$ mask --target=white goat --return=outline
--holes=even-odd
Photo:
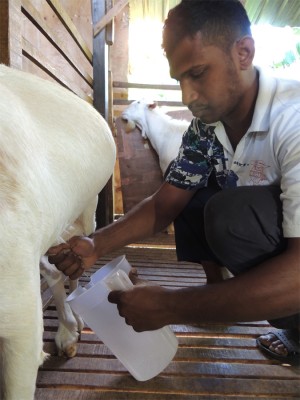
[[[95,211],[98,195],[112,174],[115,160],[115,145],[109,128],[105,121],[93,107],[69,91],[56,84],[48,82],[30,74],[15,70],[2,65],[0,69],[0,233],[1,237],[0,268],[0,332],[2,356],[0,367],[3,383],[0,390],[5,400],[33,400],[38,368],[44,360],[42,306],[40,293],[40,260],[50,247],[76,234],[90,234],[95,228]],[[82,322],[74,316],[64,302],[65,297],[61,273],[43,257],[41,271],[47,278],[53,290],[61,321],[56,340],[60,350],[72,354]]]
[[[158,154],[160,167],[163,174],[164,174],[171,161],[177,156],[179,148],[181,144],[183,134],[189,126],[190,122],[186,120],[175,119],[166,114],[160,109],[158,108],[156,102],[149,103],[143,100],[138,100],[131,103],[123,112],[121,117],[124,122],[126,122],[126,131],[129,132],[133,130],[137,126],[141,131],[142,137],[149,139],[154,149]]]

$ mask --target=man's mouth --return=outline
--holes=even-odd
[[[197,105],[193,104],[195,105],[189,105],[188,107],[190,111],[191,111],[193,115],[197,117],[200,113],[200,116],[203,112],[204,111],[208,109],[208,106],[201,105]]]

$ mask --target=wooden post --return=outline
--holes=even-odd
[[[98,35],[94,37],[93,44],[93,58],[94,80],[94,106],[108,122],[108,48],[105,41],[105,28]],[[111,178],[99,195],[98,205],[96,214],[97,228],[107,225],[113,220],[113,182]],[[102,18],[105,14],[106,9],[104,0],[93,0],[93,22],[94,24]]]
[[[97,36],[101,31],[124,7],[128,4],[129,0],[120,0],[107,12],[106,16],[104,13],[103,15],[98,21],[94,21],[94,36]]]
[[[0,0],[0,62],[22,70],[22,49],[21,45],[22,41],[22,21],[21,4],[21,0]]]
[[[2,0],[0,3],[0,63],[8,65],[9,63],[9,48],[8,29],[9,12],[8,7],[8,0]]]

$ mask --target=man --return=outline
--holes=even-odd
[[[98,259],[111,251],[160,231],[174,220],[178,259],[201,263],[207,275],[207,285],[175,290],[158,287],[135,287],[129,291],[114,291],[109,296],[110,301],[117,304],[121,316],[138,331],[157,329],[168,324],[194,324],[204,322],[226,322],[268,319],[274,327],[285,329],[258,338],[257,343],[267,353],[286,362],[299,362],[300,258],[300,84],[268,77],[252,65],[255,50],[248,17],[240,2],[236,0],[185,0],[169,12],[163,31],[163,46],[169,63],[171,76],[181,84],[183,102],[192,112],[195,117],[185,135],[178,156],[171,165],[164,182],[156,193],[143,201],[122,218],[87,238],[74,238],[67,244],[50,249],[50,253],[59,253],[51,259],[64,273],[72,278],[78,277]],[[235,277],[223,281],[221,266],[226,266]],[[65,247],[72,250],[64,253]]]

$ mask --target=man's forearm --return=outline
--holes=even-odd
[[[160,231],[170,223],[170,221],[157,216],[157,211],[154,206],[151,197],[141,202],[126,214],[113,223],[95,232],[92,236],[97,250],[98,258],[110,252],[129,244],[151,236]]]
[[[267,261],[247,272],[239,276],[223,282],[196,288],[188,288],[168,293],[168,305],[172,310],[172,323],[198,323],[206,321],[217,322],[251,321],[278,318],[295,314],[300,312],[300,291],[299,260],[284,253]]]

